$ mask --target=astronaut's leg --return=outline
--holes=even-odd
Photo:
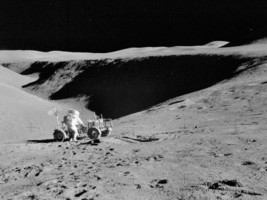
[[[74,135],[73,139],[76,143],[78,140],[77,141],[78,133],[78,129],[75,129],[74,131]]]
[[[70,141],[71,143],[74,139],[75,131],[73,129],[69,128],[68,130]]]

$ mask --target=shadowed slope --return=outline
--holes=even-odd
[[[128,60],[116,60],[112,61],[108,60],[100,62],[91,63],[90,67],[86,67],[83,71],[61,89],[52,95],[50,99],[62,99],[86,95],[90,96],[88,108],[95,111],[99,114],[103,114],[106,117],[116,118],[146,109],[156,104],[177,96],[205,88],[222,80],[231,77],[237,68],[245,59],[233,57],[207,56],[185,56],[175,57],[172,56],[168,57],[153,57],[142,59]]]

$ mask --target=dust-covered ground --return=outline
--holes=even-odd
[[[93,146],[86,135],[82,135],[78,143],[62,142],[53,142],[52,133],[42,134],[33,128],[35,135],[29,135],[22,140],[14,140],[0,144],[0,199],[32,199],[36,200],[53,199],[76,200],[109,199],[159,199],[196,200],[203,199],[211,200],[215,199],[228,200],[236,199],[243,200],[262,200],[267,199],[267,140],[266,136],[267,102],[267,62],[264,56],[247,65],[239,68],[240,74],[207,88],[171,99],[146,110],[114,120],[114,128],[112,133],[109,137],[101,139],[101,143]],[[51,127],[56,126],[51,121]],[[91,118],[89,113],[87,118]]]

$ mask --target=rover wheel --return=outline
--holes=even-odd
[[[113,128],[108,127],[110,128],[105,129],[107,130],[102,131],[101,137],[106,137],[111,133],[112,129]]]
[[[88,137],[93,140],[95,140],[99,139],[100,135],[101,135],[101,131],[97,128],[92,127],[94,128],[89,128],[88,132],[87,133]]]
[[[65,135],[63,131],[56,129],[53,134],[55,140],[59,142],[63,142],[65,138]]]

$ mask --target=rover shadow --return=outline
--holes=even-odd
[[[100,140],[96,142],[95,142],[91,140],[89,141],[80,143],[78,146],[87,145],[96,146],[101,143]]]
[[[52,139],[44,139],[40,140],[28,140],[25,142],[30,143],[51,143],[58,142],[56,140]]]
[[[71,139],[67,138],[63,141],[58,141],[54,139],[48,139],[34,140],[28,140],[25,142],[30,143],[52,143],[59,142],[57,143],[65,142],[69,142],[70,140]],[[78,136],[77,140],[82,141],[83,141],[87,138],[84,136]]]

